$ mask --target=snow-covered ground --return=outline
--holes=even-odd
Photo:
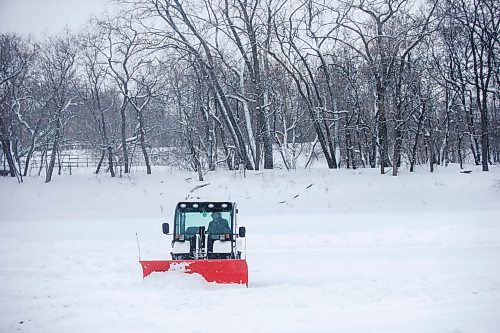
[[[236,172],[223,171],[206,174],[206,187],[189,193],[198,183],[195,174],[156,168],[152,176],[136,173],[120,179],[91,175],[89,170],[79,169],[76,175],[55,177],[51,184],[43,184],[43,178],[30,178],[20,185],[10,178],[0,178],[0,332],[204,332],[227,331],[248,332],[499,332],[500,321],[500,167],[484,173],[473,167],[472,174],[462,174],[454,165],[431,174],[422,169],[396,177],[379,175],[377,170],[323,170]],[[250,287],[208,284],[200,276],[177,273],[157,273],[143,280],[139,263],[135,233],[139,234],[143,259],[168,258],[170,240],[161,233],[161,223],[172,220],[174,204],[188,197],[203,200],[230,200],[238,202],[240,223],[246,226]]]

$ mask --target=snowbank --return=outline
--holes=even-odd
[[[220,172],[206,174],[206,187],[190,192],[198,183],[194,174],[167,169],[155,169],[151,177],[137,172],[123,178],[112,179],[105,175],[93,176],[85,169],[75,175],[56,177],[52,183],[44,184],[42,178],[29,178],[21,185],[8,178],[0,179],[0,332],[108,332],[204,332],[233,329],[244,332],[497,332],[500,322],[500,170],[497,166],[487,174],[473,168],[472,174],[462,174],[454,165],[431,174],[422,169],[396,177],[379,175],[377,170],[332,170],[317,169],[292,171]],[[194,200],[232,200],[238,202],[240,221],[246,225],[250,288],[205,283],[200,277],[178,274],[155,274],[143,281],[138,261],[135,233],[139,234],[143,258],[168,258],[170,241],[161,233],[161,222],[171,221],[175,203],[187,198]]]

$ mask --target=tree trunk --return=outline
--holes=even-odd
[[[98,174],[100,171],[105,155],[106,151],[102,151],[101,156],[97,165],[96,169],[95,174]]]
[[[28,152],[26,158],[23,175],[25,177],[27,176],[28,170],[30,163],[32,157],[35,149],[36,139],[36,138],[38,131],[38,126],[37,124],[37,128],[32,135],[31,140],[30,147]]]
[[[46,159],[48,147],[48,142],[46,142],[44,146],[40,160],[40,163],[38,171],[37,176],[40,176],[43,168],[44,163],[44,161],[46,165]]]
[[[145,132],[145,128],[143,112],[143,107],[139,108],[137,108],[137,106],[134,102],[134,108],[136,109],[137,119],[139,127],[139,138],[141,149],[144,159],[146,166],[148,176],[150,173],[151,175],[151,169],[149,157],[147,150],[146,143]]]
[[[385,174],[385,167],[389,167],[388,148],[388,144],[387,121],[385,111],[385,92],[382,84],[381,79],[377,79],[376,103],[377,109],[376,113],[377,129],[378,143],[380,162],[380,170],[381,174]]]
[[[51,155],[50,159],[49,164],[46,171],[46,176],[45,183],[49,183],[51,181],[54,167],[59,146],[60,132],[61,125],[61,121],[60,116],[57,120],[57,122],[56,129],[53,142]]]
[[[330,73],[328,69],[328,65],[318,44],[318,42],[316,39],[316,52],[320,59],[322,65],[323,73],[325,76],[328,93],[328,101],[329,109],[334,112],[334,116],[336,111],[336,104],[335,97],[333,92]],[[332,142],[332,138],[329,127],[325,119],[326,117],[324,110],[323,115],[325,131],[329,146],[333,167],[335,169],[338,167],[336,157],[337,146],[338,144],[337,139],[339,138],[335,137]],[[335,130],[335,135],[339,134],[338,133],[338,120],[334,120],[335,122],[334,126]]]
[[[108,164],[111,176],[111,177],[115,177],[114,162],[114,156],[112,147],[109,145],[107,149],[108,153]]]
[[[398,114],[397,117],[396,121],[397,123],[395,133],[395,139],[393,157],[393,167],[392,176],[397,176],[398,174],[398,168],[400,165],[401,156],[402,142],[402,118],[401,120]]]
[[[369,154],[369,160],[370,168],[376,168],[376,162],[377,142],[377,138],[375,134],[373,133],[371,133],[371,142]],[[365,134],[366,136],[366,131]]]
[[[416,162],[416,158],[418,145],[419,138],[422,126],[423,126],[424,119],[425,117],[426,105],[424,101],[422,101],[422,107],[421,112],[418,119],[417,129],[416,131],[414,143],[411,154],[410,161],[410,172],[414,172],[414,167]]]
[[[487,91],[483,89],[483,97],[481,111],[481,144],[482,166],[482,171],[489,171],[489,123],[487,105]]]
[[[0,113],[0,133],[2,148],[7,160],[9,167],[9,172],[11,177],[16,177],[17,171],[14,160],[12,155],[10,138],[5,127],[5,126],[2,115]]]
[[[272,142],[269,125],[268,116],[265,103],[264,96],[264,90],[262,87],[262,83],[260,69],[257,52],[256,45],[254,51],[253,49],[254,57],[255,85],[257,88],[257,98],[259,103],[258,108],[258,118],[259,130],[258,134],[261,139],[257,141],[262,141],[264,148],[264,169],[273,169],[273,157]]]
[[[128,98],[124,96],[124,100],[121,107],[120,106],[121,128],[121,134],[122,150],[125,173],[130,173],[129,164],[128,151],[127,147],[126,136],[126,108],[127,104],[126,99]]]
[[[404,57],[400,59],[398,74],[397,72],[395,99],[396,107],[395,123],[396,121],[395,134],[395,141],[393,151],[393,165],[392,176],[398,176],[398,168],[400,167],[401,157],[403,130],[404,123],[403,116],[403,107],[402,84],[402,77],[404,73],[405,66],[405,62]]]
[[[10,140],[6,139],[1,139],[2,144],[2,148],[6,157],[9,167],[9,172],[11,177],[16,177],[16,169],[13,157],[10,148]]]

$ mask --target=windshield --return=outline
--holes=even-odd
[[[207,232],[213,235],[227,233],[231,233],[231,229],[232,221],[231,212],[228,211],[224,212],[209,212],[205,211],[201,212],[193,212],[177,211],[175,222],[175,234],[180,235],[186,235],[187,239],[199,232],[199,227],[204,226]]]

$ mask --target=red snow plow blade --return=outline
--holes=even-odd
[[[248,268],[246,260],[242,259],[225,259],[223,260],[162,260],[140,261],[143,271],[143,277],[146,277],[153,272],[157,272],[178,271],[189,274],[196,273],[202,275],[205,280],[209,282],[214,282],[222,284],[244,284],[248,286]]]

